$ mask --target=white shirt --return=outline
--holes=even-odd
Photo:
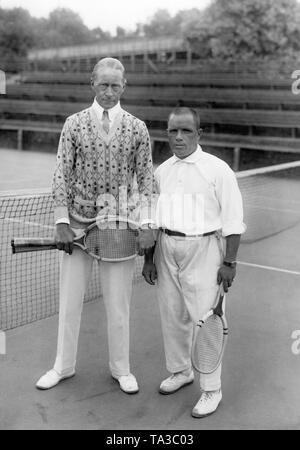
[[[121,106],[119,101],[115,106],[109,109],[107,109],[109,121],[110,121],[110,127],[111,127],[115,119],[120,112],[121,110]],[[92,107],[96,114],[99,121],[100,122],[102,123],[103,117],[103,113],[104,109],[97,101],[95,97]]]
[[[110,124],[110,128],[111,127],[115,119],[121,111],[121,106],[119,101],[115,106],[107,110],[108,112],[108,116]],[[95,98],[91,108],[93,108],[100,123],[102,123],[103,119],[103,114],[104,108],[102,108]],[[61,218],[56,221],[56,224],[63,223],[65,223],[70,224],[70,220],[67,218]]]
[[[221,230],[223,236],[234,234],[242,234],[246,228],[243,222],[243,208],[241,195],[234,172],[230,168],[224,161],[203,151],[199,145],[193,154],[184,159],[180,159],[174,155],[158,167],[154,174],[159,194],[156,210],[156,223],[157,227],[167,228],[173,231],[178,231],[188,235],[201,234],[217,230]]]

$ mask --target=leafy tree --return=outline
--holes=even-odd
[[[41,47],[54,47],[71,45],[82,44],[91,42],[92,33],[83,22],[80,16],[72,10],[65,8],[57,8],[51,12],[48,19],[42,19],[37,27],[37,44]]]
[[[26,64],[26,58],[28,51],[32,48],[43,48],[82,44],[103,40],[112,39],[110,33],[102,31],[100,27],[91,30],[85,26],[79,15],[69,9],[59,8],[51,12],[48,18],[35,18],[30,15],[28,11],[22,8],[4,9],[0,7],[0,69],[8,71],[14,71]]]
[[[1,57],[0,64],[2,70],[11,70],[11,68],[17,65],[19,61],[23,61],[25,59],[28,49],[34,45],[34,34],[32,30],[32,19],[28,11],[22,8],[16,8],[7,10],[0,8],[0,53]]]
[[[9,49],[17,55],[24,56],[26,55],[27,48],[34,44],[34,36],[31,27],[32,23],[31,22],[32,19],[28,11],[22,8],[15,8],[6,10],[0,8],[0,46],[4,49]]]
[[[153,37],[171,35],[175,35],[178,30],[176,28],[176,24],[174,20],[166,9],[158,9],[153,16],[151,20],[148,24],[144,24],[143,29],[145,36],[149,37]]]
[[[96,27],[90,31],[91,33],[91,41],[110,40],[112,39],[110,32],[104,31],[99,27]]]
[[[140,22],[138,23],[136,23],[136,29],[132,32],[132,36],[137,38],[140,37],[144,37],[144,24]]]
[[[122,39],[126,38],[129,34],[123,27],[119,26],[117,26],[116,31],[116,38],[118,39]]]
[[[204,12],[186,21],[183,27],[183,33],[190,43],[195,51],[205,58],[209,57],[226,60],[250,60],[254,57],[270,57],[283,56],[300,50],[300,7],[296,0],[213,0],[211,4]]]

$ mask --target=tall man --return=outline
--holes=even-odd
[[[236,274],[236,258],[241,234],[244,230],[242,201],[235,175],[226,163],[214,156],[204,152],[199,145],[200,133],[200,120],[195,110],[188,108],[177,108],[169,115],[168,126],[169,143],[174,155],[157,168],[155,178],[160,195],[157,202],[156,219],[159,230],[153,262],[153,250],[146,252],[143,274],[148,283],[153,284],[157,276],[158,283],[158,298],[161,316],[167,369],[173,374],[161,383],[159,391],[163,394],[171,394],[194,381],[194,374],[191,367],[191,351],[193,326],[215,303],[220,283],[223,283],[224,292],[228,292]],[[202,394],[191,414],[195,417],[202,417],[215,412],[222,397],[221,390],[221,365],[213,374],[200,376],[200,387]]]
[[[36,387],[40,389],[49,389],[75,374],[77,347],[84,293],[88,284],[92,268],[92,258],[77,247],[73,246],[74,237],[82,231],[96,215],[106,210],[108,196],[112,195],[119,207],[124,208],[119,202],[121,197],[130,197],[133,191],[134,174],[136,178],[139,192],[144,201],[151,197],[153,186],[152,161],[149,135],[145,124],[121,108],[119,100],[125,89],[124,67],[118,60],[111,58],[104,58],[97,63],[92,73],[91,84],[96,96],[92,106],[67,118],[61,134],[53,183],[53,193],[56,227],[56,238],[58,249],[64,251],[61,260],[59,323],[56,361],[53,368],[38,380]],[[132,394],[138,392],[138,385],[134,375],[130,373],[129,354],[129,311],[134,271],[134,260],[114,263],[99,262],[99,272],[107,318],[109,353],[109,364],[112,377],[119,381],[120,387],[124,392]],[[142,229],[138,239],[141,252],[154,244],[153,236],[147,225],[147,216],[143,215],[143,206],[141,220]]]

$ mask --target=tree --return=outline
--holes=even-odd
[[[34,36],[32,30],[32,19],[28,11],[22,8],[15,8],[7,10],[0,9],[0,46],[4,49],[9,49],[17,55],[25,56],[28,48],[32,46],[34,42]]]
[[[180,10],[175,16],[173,20],[176,24],[178,28],[177,30],[177,34],[183,35],[185,31],[189,29],[190,24],[193,24],[198,22],[201,18],[203,14],[203,12],[197,8],[191,8],[193,9],[184,10]]]
[[[32,18],[28,12],[28,11],[22,8],[15,8],[7,10],[0,8],[0,39],[1,69],[10,71],[12,67],[16,66],[19,62],[24,60],[27,54],[28,49],[34,45],[34,36],[32,24]]]
[[[140,37],[144,37],[144,24],[140,22],[138,22],[137,24],[136,22],[136,27],[134,31],[132,32],[132,36],[136,38]]]
[[[54,47],[90,43],[92,34],[79,15],[70,9],[64,8],[57,8],[51,12],[48,19],[41,19],[40,24],[37,28],[37,45],[41,47]]]
[[[116,38],[119,39],[123,39],[127,37],[128,35],[127,31],[122,27],[121,26],[117,26],[116,31]]]
[[[149,37],[153,37],[171,35],[175,35],[178,30],[176,27],[176,20],[174,21],[167,9],[158,9],[148,24],[144,24],[143,28],[145,36]]]
[[[0,7],[0,69],[8,71],[14,71],[20,69],[26,66],[26,59],[28,51],[32,48],[43,48],[85,44],[99,40],[107,40],[112,39],[110,33],[102,31],[100,27],[90,30],[83,22],[78,14],[69,9],[58,8],[51,12],[48,18],[35,18],[30,15],[28,11],[22,8],[4,9]]]
[[[110,32],[106,31],[108,32],[103,31],[100,27],[97,27],[91,30],[91,41],[110,40],[112,39]]]
[[[265,58],[283,56],[300,50],[300,7],[296,0],[213,0],[211,5],[201,14],[190,20],[186,21],[183,28],[183,33],[192,46],[193,50],[205,58],[209,57],[217,59],[230,60],[250,60],[257,57]]]

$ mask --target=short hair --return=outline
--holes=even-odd
[[[170,113],[168,117],[168,123],[172,115],[180,115],[190,113],[193,117],[194,123],[197,130],[201,129],[200,128],[200,116],[197,110],[193,108],[189,107],[175,107]]]
[[[119,70],[121,71],[124,82],[125,83],[126,83],[125,74],[125,69],[123,65],[118,59],[109,57],[107,57],[99,60],[94,67],[91,76],[91,83],[93,83],[96,77],[97,72],[101,69],[104,68],[110,68],[114,69]]]

